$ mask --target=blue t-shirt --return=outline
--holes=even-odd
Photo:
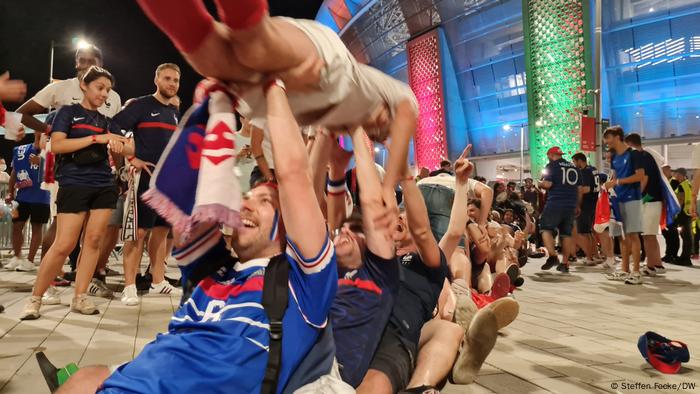
[[[33,144],[27,144],[18,146],[13,148],[13,153],[12,166],[16,176],[16,187],[17,191],[15,200],[19,202],[41,204],[50,204],[50,196],[49,191],[41,189],[41,185],[43,178],[43,159],[39,165],[33,165],[30,161],[30,155],[39,155]]]
[[[588,166],[579,170],[581,178],[581,186],[587,186],[590,188],[589,192],[583,195],[582,205],[581,210],[589,212],[594,211],[596,206],[598,195],[598,182],[597,171],[595,167],[591,166]]]
[[[336,356],[343,380],[354,387],[359,386],[368,370],[385,328],[395,300],[399,282],[399,266],[396,258],[385,260],[366,250],[362,267],[351,271],[339,269],[338,290],[330,312],[336,349]]]
[[[51,134],[64,133],[68,139],[79,138],[106,133],[122,134],[116,124],[99,112],[85,109],[81,104],[63,105],[58,111],[52,125]],[[108,158],[98,163],[87,165],[79,165],[74,162],[71,157],[75,152],[58,155],[57,160],[56,180],[60,186],[74,186],[107,187],[115,184]],[[108,150],[106,143],[98,148]]]
[[[114,117],[113,121],[117,123],[121,129],[133,132],[136,152],[136,157],[147,162],[157,164],[177,126],[179,113],[175,106],[163,104],[152,95],[147,95],[135,99]]]
[[[642,166],[647,177],[646,189],[641,192],[650,196],[649,202],[654,202],[663,201],[663,193],[661,177],[662,175],[654,157],[648,151],[638,151]]]
[[[262,258],[234,264],[230,269],[224,268],[200,282],[190,297],[173,315],[166,334],[160,334],[132,361],[121,366],[106,380],[100,393],[260,393],[267,362],[270,339],[269,319],[262,305],[262,297],[265,270],[270,259]],[[282,392],[293,373],[315,343],[327,321],[328,314],[337,289],[337,270],[333,243],[327,238],[319,253],[311,258],[305,258],[289,240],[285,256],[290,265],[288,303],[283,319],[282,356],[276,393]],[[185,276],[197,266],[230,256],[217,226],[193,241],[188,246],[173,253]]]
[[[612,159],[612,168],[615,172],[616,179],[623,179],[634,175],[637,169],[644,169],[640,152],[632,149],[627,149],[624,153],[619,155],[615,154]],[[641,191],[641,186],[639,182],[629,184],[617,185],[614,189],[619,203],[624,203],[636,200],[641,200],[642,196]]]
[[[554,161],[550,161],[545,168],[545,174],[543,179],[552,183],[552,185],[547,191],[546,205],[559,208],[576,208],[578,197],[578,187],[581,185],[582,179],[580,172],[573,163],[562,159]]]

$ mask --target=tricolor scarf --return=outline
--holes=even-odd
[[[674,191],[671,187],[669,182],[663,174],[662,168],[663,158],[659,153],[652,149],[645,149],[655,160],[659,178],[662,182],[662,203],[663,207],[660,222],[661,229],[665,229],[672,224],[677,214],[681,212],[681,207]]]
[[[134,241],[138,240],[138,224],[137,220],[138,216],[138,187],[140,180],[140,171],[135,171],[134,167],[129,166],[126,175],[127,176],[128,188],[125,196],[124,207],[124,211],[122,219],[121,241]]]
[[[600,189],[598,201],[596,207],[594,223],[594,230],[599,233],[601,233],[607,229],[610,223],[614,223],[622,227],[621,214],[614,188],[611,188],[609,192],[603,188]],[[624,233],[622,235],[624,238]]]
[[[150,188],[141,198],[172,225],[174,230],[184,237],[188,236],[194,224],[201,222],[216,222],[234,228],[239,227],[241,198],[240,185],[235,176],[235,145],[234,134],[237,129],[234,112],[236,101],[233,95],[220,85],[209,83],[203,94],[203,102],[194,104],[185,114],[158,163],[150,183]]]

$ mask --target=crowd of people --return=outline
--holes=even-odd
[[[638,134],[625,134],[620,127],[606,128],[603,139],[609,150],[610,171],[597,171],[580,152],[567,161],[559,146],[547,151],[549,162],[538,182],[528,177],[522,185],[479,178],[470,160],[471,144],[454,161],[444,160],[437,169],[409,168],[407,154],[417,123],[417,101],[408,86],[370,67],[356,63],[336,34],[314,22],[268,16],[265,0],[216,1],[221,23],[214,20],[200,1],[139,0],[144,11],[206,79],[197,88],[194,107],[181,117],[178,96],[180,69],[175,63],[162,63],[154,72],[155,93],[128,100],[122,107],[112,74],[103,67],[101,51],[93,46],[76,52],[77,77],[48,85],[10,115],[0,107],[0,125],[12,117],[35,131],[34,142],[14,148],[8,201],[18,201],[13,230],[14,258],[4,264],[6,269],[31,271],[42,242],[40,263],[32,293],[19,319],[39,319],[42,305],[61,304],[55,286],[74,282],[73,312],[89,315],[100,313],[89,296],[113,297],[106,281],[109,258],[120,238],[123,242],[123,305],[139,305],[139,294],[177,296],[182,299],[167,328],[134,359],[116,367],[84,366],[59,388],[60,392],[297,392],[434,393],[447,378],[460,385],[473,382],[497,339],[498,331],[516,320],[520,307],[513,294],[526,283],[520,271],[529,259],[547,257],[542,269],[569,274],[571,264],[600,265],[607,278],[641,285],[643,276],[664,274],[663,262],[689,266],[693,246],[692,225],[700,177],[693,188],[684,169],[670,170],[655,152],[644,149]],[[27,87],[4,76],[0,78],[0,100],[22,101]],[[389,161],[384,169],[375,164],[367,141],[389,145]],[[166,261],[172,256],[182,271],[180,281],[165,278]],[[22,231],[29,220],[33,233],[27,257],[23,256]],[[680,201],[680,210],[665,227],[665,212]],[[662,259],[657,238],[663,226],[667,249]],[[149,257],[148,273],[139,272],[144,249]],[[176,191],[168,195],[167,180],[178,179]],[[61,272],[66,260],[72,260],[72,272]],[[616,244],[621,256],[621,268],[616,270]],[[33,116],[50,111],[45,123]]]

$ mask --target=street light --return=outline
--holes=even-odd
[[[71,45],[63,44],[58,44],[53,40],[51,40],[50,53],[50,62],[49,83],[53,82],[54,56],[55,48],[60,47],[68,47],[73,46],[77,50],[84,49],[89,47],[93,45],[88,41],[83,38],[78,37],[74,37],[71,41]]]

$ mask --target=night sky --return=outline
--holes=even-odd
[[[54,78],[63,79],[75,77],[73,37],[83,37],[96,45],[103,51],[104,65],[116,78],[115,90],[120,94],[123,102],[130,98],[152,93],[155,88],[153,83],[154,71],[158,64],[172,61],[181,67],[182,73],[180,92],[183,113],[191,102],[191,95],[197,82],[201,79],[187,64],[164,34],[149,21],[135,2],[130,0],[0,0],[0,73],[9,70],[13,78],[24,80],[28,86],[28,99],[49,82],[50,47],[51,39],[60,46],[55,49]],[[270,14],[314,19],[322,0],[269,0]],[[11,147],[4,143],[0,150],[0,154],[7,158]],[[15,109],[18,104],[6,103],[7,109]],[[213,2],[207,1],[208,8],[213,12]]]

